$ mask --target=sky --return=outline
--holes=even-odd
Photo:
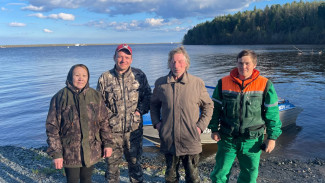
[[[54,44],[107,44],[130,43],[162,43],[181,42],[188,30],[200,23],[213,20],[214,17],[219,16],[237,13],[238,11],[253,10],[255,6],[258,9],[264,9],[266,5],[291,3],[295,0],[0,0],[0,45]]]

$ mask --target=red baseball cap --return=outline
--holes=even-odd
[[[121,44],[119,45],[118,46],[115,51],[115,53],[116,53],[124,49],[128,50],[132,56],[132,50],[130,46],[126,44]]]

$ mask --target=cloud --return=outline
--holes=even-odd
[[[47,29],[43,29],[43,32],[48,33],[52,33],[54,31]]]
[[[57,14],[51,14],[48,16],[49,18],[58,19],[66,20],[71,21],[75,20],[75,16],[71,14],[61,13]]]
[[[39,0],[27,0],[31,4],[29,9],[33,11],[33,8],[38,7],[35,11],[49,11],[54,9],[65,8],[71,9],[80,8],[84,8],[94,12],[108,14],[112,16],[117,15],[127,15],[139,13],[145,13],[149,14],[166,19],[175,18],[184,18],[196,16],[201,17],[214,17],[223,14],[227,14],[236,10],[238,11],[246,7],[251,3],[258,1],[266,1],[264,0],[233,0],[229,1],[221,0],[152,0],[67,0],[53,0],[49,1]]]
[[[40,18],[41,18],[45,19],[43,18],[58,19],[63,19],[61,20],[71,21],[75,20],[75,16],[71,14],[62,13],[56,14],[51,14],[47,16],[46,16],[41,13],[34,13],[36,14],[31,14],[27,16],[32,16]]]
[[[130,31],[145,30],[149,30],[170,31],[178,31],[176,32],[183,31],[189,29],[188,27],[184,28],[180,26],[181,22],[177,20],[167,21],[163,19],[147,18],[147,19],[140,21],[142,20],[133,20],[129,22],[107,22],[102,20],[98,21],[91,21],[87,23],[82,25],[83,26],[93,27],[103,29],[113,29],[117,31]]]
[[[163,24],[164,19],[156,19],[152,18],[148,18],[145,20],[145,24],[146,23],[152,26],[162,26]]]
[[[40,18],[47,18],[47,16],[45,16],[41,13],[34,13],[36,14],[31,14],[27,16],[32,16]]]
[[[21,8],[23,10],[38,11],[44,11],[44,9],[45,11],[44,6],[36,6],[31,5]]]
[[[6,11],[7,9],[3,7],[1,7],[1,11]]]
[[[9,23],[9,26],[14,27],[22,27],[26,26],[26,24],[17,22],[13,22]]]

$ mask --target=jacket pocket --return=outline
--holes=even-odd
[[[245,137],[249,139],[254,139],[260,137],[262,135],[264,135],[264,131],[265,131],[264,125],[259,125],[251,127],[245,129]]]
[[[239,113],[238,111],[238,107],[237,102],[236,100],[226,99],[223,103],[224,115],[229,118],[237,118]]]
[[[109,119],[109,124],[111,127],[115,127],[115,126],[119,125],[119,117],[115,115]]]
[[[141,122],[141,115],[137,115],[133,113],[131,113],[131,127],[132,131],[133,131],[138,129]]]
[[[98,132],[95,135],[94,141],[90,142],[91,152],[92,156],[91,157],[92,161],[95,161],[102,156],[102,144],[100,136]]]
[[[195,115],[195,111],[189,112],[190,111],[183,108],[181,108],[181,113],[180,118],[179,127],[182,131],[180,132],[183,134],[177,134],[175,135],[180,135],[181,137],[182,142],[184,142],[184,144],[191,144],[194,142],[200,142],[200,136],[197,130],[197,120],[199,120],[199,116],[197,116]]]
[[[261,104],[262,106],[262,98],[258,96],[251,96],[249,100],[246,101],[246,115],[244,116],[249,117],[260,116],[262,107]]]
[[[223,135],[224,134],[228,136],[232,136],[233,133],[235,128],[232,126],[228,125],[224,123],[221,123],[220,131]]]
[[[98,121],[99,107],[96,103],[92,102],[89,102],[91,103],[87,106],[89,107],[88,112],[88,117],[90,121],[94,122]]]
[[[132,107],[136,107],[137,103],[138,105],[139,94],[139,90],[137,89],[130,89],[132,90],[128,91],[128,100],[132,103]]]
[[[81,162],[81,144],[80,140],[77,139],[79,138],[71,137],[65,137],[67,138],[62,138],[63,154],[64,164],[67,165],[74,165],[80,162]]]
[[[75,120],[74,117],[74,111],[72,106],[67,106],[67,108],[63,111],[62,116],[62,118],[60,130],[62,135],[65,136],[68,132],[69,130],[70,132],[72,125],[73,127],[73,121]]]
[[[71,142],[71,138],[69,137],[64,137],[66,138],[62,138],[62,145],[64,148],[69,146]]]

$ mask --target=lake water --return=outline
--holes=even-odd
[[[284,131],[277,144],[276,153],[281,153],[285,156],[296,157],[314,157],[325,158],[325,109],[325,53],[319,55],[317,51],[325,48],[325,45],[296,45],[299,49],[304,51],[304,55],[298,55],[296,49],[291,45],[217,46],[192,46],[185,46],[191,59],[190,73],[200,77],[205,81],[206,85],[215,86],[220,78],[228,74],[231,69],[235,67],[237,54],[243,49],[252,49],[257,52],[259,61],[257,69],[265,76],[273,81],[279,97],[287,99],[294,104],[304,109],[297,119],[297,127]],[[92,46],[48,47],[6,48],[0,49],[0,65],[1,69],[0,80],[0,145],[14,145],[28,147],[37,147],[46,145],[45,122],[51,97],[59,90],[64,87],[67,74],[71,66],[78,63],[86,64],[90,70],[90,86],[96,88],[97,80],[101,73],[114,67],[113,55],[116,45],[108,46]],[[167,63],[168,52],[179,45],[173,44],[144,44],[142,45],[131,45],[134,54],[132,66],[142,69],[146,74],[151,86],[158,77],[168,74]]]

